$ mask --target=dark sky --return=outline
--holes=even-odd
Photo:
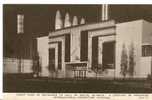
[[[34,5],[30,4],[32,5],[3,5],[3,40],[4,56],[11,57],[17,57],[15,56],[19,54],[18,48],[20,47],[22,50],[22,56],[24,56],[24,58],[29,58],[31,53],[30,52],[31,50],[33,37],[48,35],[48,32],[54,30],[54,25],[55,13],[57,9],[61,10],[62,17],[64,18],[65,13],[68,12],[72,18],[74,15],[78,16],[79,21],[81,17],[85,18],[87,23],[96,22],[99,20],[101,11],[101,5]],[[132,20],[141,19],[145,19],[149,21],[152,21],[152,5],[110,5],[109,13],[110,19],[113,19],[117,21],[115,22],[124,22]],[[21,40],[19,40],[19,35],[17,35],[16,19],[16,15],[20,13],[24,15],[25,19],[24,26],[24,32],[23,36],[20,36]]]

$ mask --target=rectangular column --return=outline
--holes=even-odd
[[[101,66],[102,64],[102,57],[103,49],[102,51],[103,47],[103,44],[102,37],[99,37],[98,40],[98,62]]]

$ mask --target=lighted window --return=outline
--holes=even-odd
[[[152,56],[152,45],[143,45],[142,48],[142,56]]]
[[[18,14],[17,17],[17,33],[20,34],[20,33],[24,33],[24,15],[20,14]]]

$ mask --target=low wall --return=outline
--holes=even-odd
[[[6,73],[13,73],[11,74],[15,73],[19,73],[19,59],[15,58],[4,58],[3,61],[3,72]],[[32,60],[28,59],[22,59],[21,62],[21,73],[32,73]]]

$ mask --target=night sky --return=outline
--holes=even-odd
[[[50,5],[46,4],[48,5],[3,5],[3,45],[4,57],[16,57],[19,53],[18,47],[19,48],[21,48],[23,58],[31,58],[31,54],[33,50],[32,48],[36,48],[32,46],[34,38],[38,37],[39,36],[43,36],[48,35],[49,31],[54,31],[54,24],[55,14],[57,10],[60,10],[63,18],[64,20],[65,12],[69,12],[71,19],[73,16],[77,16],[80,21],[81,16],[82,17],[86,18],[86,23],[90,23],[99,21],[100,19],[101,9],[101,5]],[[122,22],[124,22],[139,19],[144,19],[152,22],[152,5],[110,5],[109,13],[110,19],[114,19],[117,23]],[[18,14],[24,14],[24,34],[22,35],[17,35],[17,26],[16,28],[17,23],[16,16]]]

